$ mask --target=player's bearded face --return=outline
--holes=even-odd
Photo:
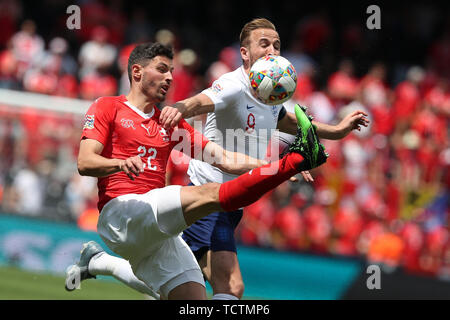
[[[158,103],[164,101],[167,93],[170,88],[173,79],[172,74],[173,69],[172,60],[166,57],[162,56],[156,56],[144,69],[141,85],[142,87],[142,91],[150,98]]]
[[[249,48],[248,46],[249,53],[250,67],[258,59],[264,56],[269,54],[276,55],[280,55],[280,39],[278,34],[275,30],[269,29],[257,29],[252,31],[249,38]]]

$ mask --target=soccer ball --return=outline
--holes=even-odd
[[[295,91],[297,84],[297,74],[292,64],[285,58],[281,56],[267,55],[266,56],[259,58],[252,66],[249,73],[250,84],[255,97],[264,104],[273,105],[281,104],[291,98]]]

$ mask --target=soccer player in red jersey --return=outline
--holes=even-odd
[[[172,50],[160,44],[140,44],[131,53],[128,66],[131,88],[127,96],[103,97],[96,100],[87,112],[78,157],[78,169],[80,174],[98,177],[99,200],[98,205],[100,213],[97,230],[101,238],[112,251],[128,260],[134,274],[151,290],[159,291],[162,299],[206,299],[206,294],[203,276],[195,257],[180,235],[183,230],[196,221],[214,211],[231,211],[248,205],[295,174],[318,166],[326,161],[326,155],[318,140],[314,127],[301,109],[296,110],[299,127],[298,135],[287,155],[277,162],[260,166],[262,162],[242,154],[226,151],[197,132],[182,119],[175,128],[165,130],[160,122],[160,112],[155,106],[164,100],[172,81]],[[186,140],[183,151],[193,157],[198,157],[201,153],[211,155],[212,164],[224,171],[242,175],[235,179],[222,184],[210,183],[199,186],[165,186],[165,171],[170,152],[179,141],[176,136]],[[72,269],[76,272],[88,274],[87,270]],[[94,248],[91,253],[100,252]],[[87,253],[86,259],[93,257]]]

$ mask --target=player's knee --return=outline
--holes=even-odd
[[[230,288],[230,294],[234,295],[235,296],[241,300],[244,292],[244,283],[241,281],[235,281]]]
[[[234,280],[236,281],[231,280],[231,281],[216,282],[214,286],[216,288],[213,288],[216,293],[223,293],[235,296],[239,299],[243,299],[242,298],[244,291],[244,283],[241,281]]]
[[[220,274],[220,272],[213,273],[212,274],[212,285],[215,292],[220,293],[224,293],[232,295],[240,299],[242,298],[245,288],[242,279],[227,275]]]

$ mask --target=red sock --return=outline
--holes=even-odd
[[[304,159],[300,154],[294,153],[289,153],[277,162],[260,167],[242,175],[233,180],[221,184],[219,191],[219,199],[221,207],[226,211],[233,211],[246,206],[256,201],[267,192],[273,189],[297,173],[299,165]],[[271,170],[272,174],[266,174]]]

